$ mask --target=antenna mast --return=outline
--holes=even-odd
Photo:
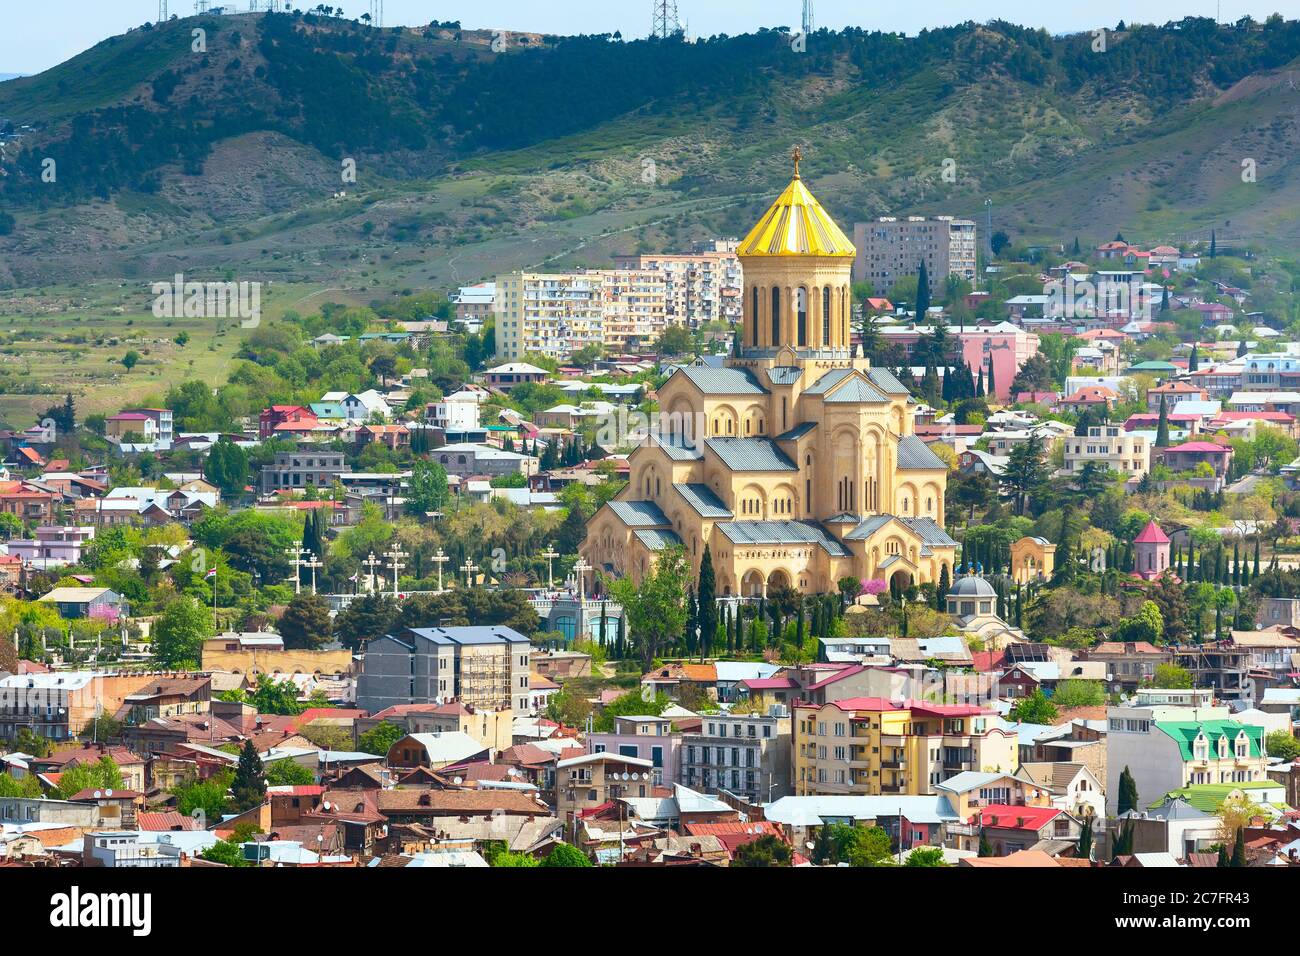
[[[371,26],[377,28],[383,28],[384,24],[384,0],[371,0],[370,4]]]
[[[813,4],[812,0],[803,0],[802,29],[802,33],[806,36],[811,34],[814,29],[814,19]]]
[[[168,11],[168,0],[159,0],[158,13],[158,23],[163,23],[167,21],[169,16]]]
[[[665,39],[683,32],[678,16],[676,0],[654,0],[653,4],[652,25],[652,36]]]

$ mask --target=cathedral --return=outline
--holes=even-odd
[[[854,354],[850,337],[852,244],[802,182],[796,149],[794,179],[738,247],[744,275],[743,324],[734,353],[721,368],[697,364],[678,366],[658,392],[661,420],[651,436],[630,455],[630,484],[590,520],[581,556],[605,576],[641,578],[664,548],[681,545],[697,573],[706,544],[710,548],[718,595],[757,596],[788,585],[807,593],[833,592],[847,575],[900,588],[953,575],[957,544],[944,530],[947,466],[914,433],[911,396],[895,376]]]

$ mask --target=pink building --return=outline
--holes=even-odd
[[[1153,520],[1134,541],[1135,567],[1134,573],[1145,580],[1156,580],[1170,568],[1171,541]]]
[[[994,374],[994,390],[999,401],[1006,402],[1010,400],[1012,384],[1018,372],[1028,359],[1038,353],[1039,336],[1006,322],[994,326],[974,328],[960,333],[962,356],[977,379],[981,368],[988,369],[991,360]]]

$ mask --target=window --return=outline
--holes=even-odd
[[[774,346],[780,343],[780,313],[781,309],[780,292],[779,288],[773,288],[771,292],[771,344]]]
[[[828,286],[822,289],[822,345],[827,347],[830,343],[831,335],[831,291]]]

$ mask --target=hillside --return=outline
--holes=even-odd
[[[266,14],[184,18],[110,39],[50,72],[0,84],[0,124],[35,127],[0,162],[0,200],[17,221],[0,243],[0,288],[58,290],[125,277],[120,307],[142,308],[145,281],[180,270],[318,287],[360,301],[403,288],[468,282],[513,267],[604,263],[611,252],[679,247],[693,238],[741,232],[788,174],[790,146],[805,143],[806,175],[841,223],[881,214],[949,213],[985,219],[984,198],[994,199],[994,226],[1031,241],[1103,240],[1120,228],[1131,240],[1235,236],[1300,250],[1300,229],[1289,212],[1300,198],[1296,83],[1290,71],[1300,53],[1300,23],[1280,20],[1220,27],[1204,19],[1109,34],[1107,52],[1093,53],[1091,35],[1057,38],[1004,23],[958,26],[909,38],[855,30],[814,34],[801,54],[776,30],[694,43],[510,35],[497,53],[486,36],[447,28],[376,30],[333,18]],[[1257,182],[1242,183],[1241,160],[1256,161]],[[57,160],[57,182],[40,179],[46,156]],[[206,30],[206,51],[190,50],[195,28]],[[339,175],[349,158],[357,165],[355,184]]]

